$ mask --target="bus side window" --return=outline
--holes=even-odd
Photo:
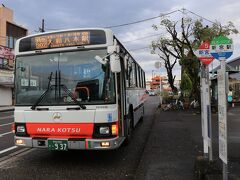
[[[127,53],[124,58],[124,65],[125,71],[126,83],[126,87],[129,87],[129,80],[130,82],[129,77],[129,64],[128,63],[129,59]]]

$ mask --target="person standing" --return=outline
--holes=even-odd
[[[228,96],[227,100],[228,100],[229,107],[232,107],[233,95],[232,88],[229,88]]]

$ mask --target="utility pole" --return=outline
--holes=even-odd
[[[42,23],[41,28],[39,26],[39,31],[43,33],[44,31],[45,33],[45,23],[44,19],[42,19]]]

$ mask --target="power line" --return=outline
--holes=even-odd
[[[157,16],[156,16],[149,18],[136,21],[128,23],[121,24],[117,25],[113,25],[104,27],[102,28],[115,28],[120,27],[127,26],[135,24],[144,22],[159,18],[164,16],[172,14],[178,12],[182,12],[179,10],[175,10],[167,13],[163,13]],[[59,30],[55,28],[48,29],[47,27],[46,30]]]
[[[115,28],[119,27],[126,26],[134,24],[141,23],[143,22],[152,20],[158,18],[171,14],[175,13],[181,10],[174,10],[176,11],[172,11],[168,13],[161,14],[157,16],[145,19],[132,22],[128,23],[127,23],[116,25],[104,27],[105,28]]]
[[[182,12],[179,10],[175,10],[167,13],[163,13],[157,16],[156,16],[149,18],[136,21],[128,23],[121,24],[117,25],[113,25],[104,27],[102,28],[115,28],[120,27],[127,26],[135,24],[144,22],[159,18],[164,16],[172,14],[178,12]],[[54,28],[52,29],[46,29],[49,30],[58,30]]]
[[[183,13],[184,13],[185,10],[192,14],[205,20],[213,24],[217,24],[218,23],[214,22],[213,21],[206,18],[202,16],[187,9],[183,8],[182,10],[178,10]]]
[[[214,24],[216,24],[216,23],[202,16],[187,9],[184,8],[180,10],[178,9],[167,13],[163,13],[157,16],[152,17],[140,20],[127,23],[126,23],[115,25],[107,26],[103,28],[116,28],[120,27],[127,26],[135,24],[141,23],[155,19],[165,16],[178,12],[185,13],[184,11],[186,10],[188,12],[192,14],[205,20]],[[50,28],[52,29],[45,29],[48,30],[59,30],[55,28]]]
[[[135,39],[123,42],[123,43],[127,43],[139,40],[145,39],[151,37],[158,36],[162,34],[154,34],[152,35],[146,36]]]

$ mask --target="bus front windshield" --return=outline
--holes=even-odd
[[[76,104],[76,100],[84,104],[107,104],[115,102],[114,77],[109,68],[109,65],[103,65],[96,60],[95,57],[97,55],[101,57],[106,56],[106,50],[90,50],[86,51],[63,52],[24,56],[20,56],[16,58],[16,68],[15,87],[16,105],[34,105],[44,93],[44,95],[38,105],[71,105]],[[71,96],[68,92],[71,92]]]

